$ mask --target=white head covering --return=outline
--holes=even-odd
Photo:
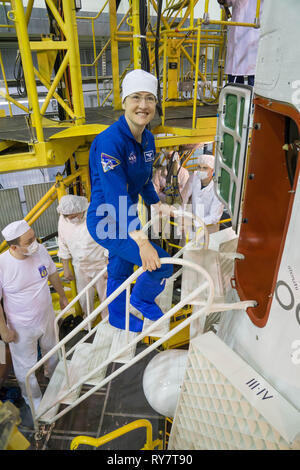
[[[126,74],[124,79],[122,83],[122,102],[129,95],[133,93],[140,92],[148,92],[153,94],[157,99],[157,90],[158,82],[156,77],[148,72],[141,69],[136,69]]]
[[[13,222],[6,226],[1,232],[3,236],[6,241],[10,241],[15,239],[19,237],[25,233],[31,228],[29,224],[24,220],[19,220],[14,222]]]
[[[212,155],[206,154],[202,154],[202,155],[198,157],[198,165],[202,164],[206,164],[207,165],[211,168],[214,169],[215,159],[216,158]]]
[[[57,212],[64,215],[69,215],[86,211],[89,205],[89,203],[86,197],[82,196],[72,195],[66,195],[61,197],[59,204],[57,208]]]

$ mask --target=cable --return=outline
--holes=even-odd
[[[141,44],[141,68],[146,71],[150,73],[150,64],[149,55],[148,51],[146,38],[147,26],[147,7],[146,0],[140,0],[139,3],[139,8],[140,12],[139,17],[140,26]]]
[[[19,97],[23,97],[27,96],[26,83],[25,84],[24,73],[21,58],[20,53],[18,50],[14,68],[14,77],[16,81],[17,89]]]
[[[162,9],[162,0],[158,0],[157,9],[158,9],[157,14],[157,25],[155,43],[155,58],[156,74],[158,82],[157,97],[158,98],[157,109],[159,116],[162,116],[162,106],[161,99],[160,80],[159,59],[159,53],[160,31],[161,15]]]

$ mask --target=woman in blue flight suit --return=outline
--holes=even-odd
[[[161,265],[159,258],[170,256],[163,249],[149,241],[142,231],[137,212],[138,195],[141,195],[146,204],[152,205],[162,212],[167,212],[169,207],[161,203],[152,183],[152,167],[155,156],[154,136],[145,128],[154,116],[156,107],[157,79],[151,74],[142,70],[133,70],[124,77],[122,88],[122,105],[125,112],[118,120],[94,139],[90,151],[91,202],[87,214],[87,227],[94,240],[109,250],[107,297],[116,289],[132,274],[134,265],[143,266],[145,272],[139,276],[131,294],[130,303],[147,318],[155,320],[161,317],[163,313],[154,300],[165,287],[164,279],[172,275],[173,265]],[[108,305],[110,324],[120,329],[125,329],[125,310],[126,290]],[[134,331],[142,331],[143,321],[134,315],[130,314],[129,330]]]

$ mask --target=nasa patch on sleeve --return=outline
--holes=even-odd
[[[154,160],[154,152],[155,151],[152,150],[144,152],[144,156],[145,162],[150,162]]]
[[[112,170],[121,163],[117,158],[111,156],[104,153],[101,153],[101,162],[104,173],[108,172],[108,171]]]

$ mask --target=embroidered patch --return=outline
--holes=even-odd
[[[144,152],[144,156],[145,162],[149,162],[154,160],[154,152],[153,150],[149,150],[151,151]]]
[[[108,171],[113,169],[121,163],[117,158],[111,156],[104,153],[102,153],[101,156],[101,162],[103,169],[104,173],[108,172]]]
[[[128,158],[129,162],[132,164],[136,163],[136,159],[137,159],[136,155],[132,152],[131,152]]]
[[[43,265],[41,266],[39,266],[38,269],[40,273],[41,277],[41,278],[45,278],[48,274],[46,267]]]

